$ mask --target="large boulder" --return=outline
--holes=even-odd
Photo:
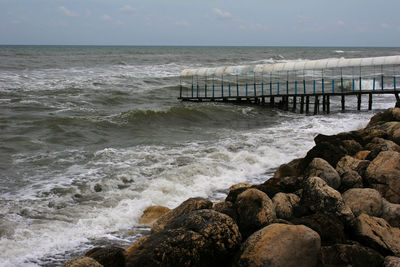
[[[371,187],[379,191],[384,198],[393,203],[400,204],[400,153],[393,151],[383,151],[370,163],[367,169],[366,174],[366,180]]]
[[[213,210],[227,215],[234,219],[236,222],[238,217],[237,213],[236,208],[232,202],[228,201],[219,201],[221,202],[214,203],[213,206]]]
[[[384,257],[374,250],[363,246],[357,243],[353,243],[351,244],[337,244],[330,246],[325,246],[321,247],[321,251],[320,260],[318,266],[322,267],[325,266],[353,266],[362,267],[366,266],[371,267],[381,267],[384,261]]]
[[[378,123],[394,121],[400,121],[400,108],[390,108],[373,116],[370,120],[367,126],[368,127],[372,126]]]
[[[360,213],[365,213],[372,216],[378,217],[382,216],[383,200],[380,194],[377,190],[369,188],[356,188],[348,190],[342,196],[345,202],[350,208],[355,216],[362,214]]]
[[[363,179],[359,174],[358,172],[352,170],[348,170],[350,171],[344,172],[341,176],[341,186],[339,187],[339,191],[342,192],[344,192],[352,188],[363,188],[364,186]]]
[[[276,218],[276,214],[273,202],[265,193],[256,189],[252,188],[246,190],[237,197],[235,205],[237,209],[238,219],[238,223],[240,231],[244,237],[246,237],[263,227],[273,222]]]
[[[174,220],[160,232],[153,234],[146,240],[135,250],[127,256],[127,267],[140,266],[221,266],[228,265],[234,254],[240,246],[241,238],[238,227],[231,217],[212,210],[204,209],[190,212]]]
[[[323,213],[319,212],[314,214],[291,220],[291,223],[298,225],[304,225],[312,229],[318,233],[321,239],[322,245],[330,245],[338,243],[343,243],[346,239],[345,228],[344,224],[339,217],[334,214],[330,213]]]
[[[162,206],[151,206],[147,208],[146,208],[143,213],[140,219],[139,218],[139,223],[147,226],[152,227],[152,226],[154,223],[156,221],[161,217],[170,211],[170,209],[166,207]]]
[[[265,266],[278,267],[282,266],[289,267],[309,267],[316,266],[320,247],[320,238],[316,232],[305,226],[301,225],[271,224],[250,236],[242,246],[235,266]]]
[[[400,152],[400,146],[395,143],[392,141],[381,138],[375,137],[370,143],[366,145],[366,148],[370,150],[372,152],[368,155],[368,159],[371,160],[373,160],[380,152],[385,151],[393,151]]]
[[[314,158],[309,165],[306,170],[306,177],[311,177],[315,176],[319,177],[325,181],[329,186],[335,189],[338,189],[340,185],[340,177],[338,173],[326,160],[319,158]]]
[[[374,137],[378,137],[390,140],[396,143],[396,144],[400,145],[400,122],[398,121],[392,121],[390,122],[378,123],[367,129],[370,131],[375,132],[382,132],[384,133],[380,136],[379,134]],[[369,140],[372,141],[372,140],[373,139]]]
[[[386,220],[392,227],[400,227],[400,204],[397,204],[391,203],[383,199],[383,207],[382,218]]]
[[[357,238],[359,242],[374,249],[375,249],[384,255],[393,255],[400,256],[400,229],[391,227],[384,219],[371,216],[363,213],[356,218],[355,229],[355,238]]]
[[[365,174],[365,172],[370,163],[370,161],[366,160],[361,160],[357,159],[354,157],[346,155],[340,159],[336,166],[336,170],[341,177],[344,173],[351,171],[357,172],[362,178]]]
[[[301,173],[300,172],[299,165],[302,160],[300,157],[299,159],[295,159],[290,162],[286,164],[282,164],[274,174],[273,178],[281,178],[295,176],[300,176]]]
[[[125,267],[125,250],[121,248],[117,247],[100,247],[89,250],[84,256],[92,258],[101,264],[102,266],[107,267]]]
[[[152,233],[155,233],[160,231],[164,229],[166,225],[167,225],[174,219],[185,214],[195,210],[208,209],[209,209],[213,206],[212,202],[204,198],[196,197],[198,198],[190,198],[182,203],[177,207],[164,215],[154,222],[152,228]]]
[[[282,193],[278,193],[273,197],[272,201],[274,205],[277,218],[288,220],[288,219],[292,218],[294,210],[295,209],[297,208],[300,202],[300,198],[295,194],[290,193],[288,194]]]
[[[102,265],[95,260],[89,257],[83,257],[79,258],[76,258],[68,261],[61,266],[63,267],[103,267],[103,265]]]
[[[343,219],[347,223],[351,223],[354,218],[354,216],[350,209],[345,203],[340,193],[331,187],[327,185],[325,181],[318,177],[310,177],[304,184],[303,192],[301,201],[301,205],[307,207],[310,211],[314,213],[318,212],[329,213],[333,213],[337,215]]]
[[[271,198],[273,198],[276,194],[280,192],[285,193],[294,193],[303,187],[303,177],[291,176],[284,176],[286,177],[278,178],[271,178],[262,184],[256,185],[252,187],[255,188],[265,193]]]
[[[126,248],[124,254],[127,255],[128,255],[134,251],[141,246],[144,242],[145,241],[150,237],[150,235],[146,235],[146,236],[139,237],[130,247]]]
[[[387,256],[384,261],[384,267],[400,267],[400,258],[398,257],[391,256]]]

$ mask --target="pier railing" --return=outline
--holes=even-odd
[[[318,97],[322,97],[322,106],[324,111],[329,112],[329,104],[330,96],[342,95],[342,109],[344,110],[345,95],[356,95],[358,99],[358,109],[360,109],[362,94],[369,94],[369,109],[372,109],[372,94],[395,94],[397,101],[400,88],[400,56],[388,56],[386,57],[355,58],[349,59],[327,59],[304,61],[295,61],[283,63],[237,66],[231,66],[211,68],[190,69],[182,70],[180,78],[180,88],[179,99],[186,101],[244,101],[265,104],[267,99],[269,103],[274,106],[278,104],[284,108],[288,108],[289,99],[296,109],[297,98],[300,98],[300,113],[304,108],[302,103],[306,104],[306,112],[309,107],[310,97],[314,97],[314,112],[319,112],[319,101]]]

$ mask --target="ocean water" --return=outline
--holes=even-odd
[[[296,48],[274,47],[116,47],[74,46],[0,46],[0,266],[56,266],[94,246],[108,244],[127,247],[138,237],[150,231],[137,223],[145,207],[152,205],[161,205],[173,208],[189,197],[200,196],[216,201],[224,198],[230,185],[240,182],[260,183],[268,179],[279,165],[304,155],[313,145],[313,138],[319,133],[332,134],[364,127],[374,113],[394,105],[394,96],[374,97],[374,110],[357,112],[350,98],[347,104],[349,109],[343,113],[332,107],[332,114],[326,115],[308,116],[256,106],[215,103],[190,103],[178,101],[180,71],[186,68],[231,65],[271,63],[325,58],[387,56],[400,54],[400,48]]]

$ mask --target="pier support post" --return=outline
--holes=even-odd
[[[395,107],[399,107],[400,109],[400,97],[398,93],[395,93],[396,101]]]
[[[274,96],[270,97],[270,106],[273,107],[275,106],[274,97],[272,97]]]
[[[330,112],[330,97],[328,94],[326,97],[326,113],[329,114]]]
[[[306,96],[306,113],[309,113],[309,104],[310,96]]]
[[[373,98],[372,100],[373,96],[372,93],[369,93],[369,97],[368,110],[372,110],[372,108]]]
[[[284,104],[283,102],[284,106],[284,110],[287,111],[288,111],[289,107],[289,98],[290,97],[287,96],[283,97]]]
[[[342,111],[345,111],[345,96],[343,93],[341,96],[341,107]]]
[[[261,104],[264,105],[265,105],[265,97],[263,95]]]
[[[322,97],[322,109],[324,113],[326,110],[326,97],[324,94]]]
[[[297,97],[295,96],[293,96],[293,107],[292,111],[295,112],[296,111],[297,101]]]
[[[300,113],[303,114],[304,112],[304,95],[301,96],[300,105]]]
[[[361,96],[363,96],[359,93],[358,95],[357,93],[357,109],[358,111],[361,110]]]
[[[318,95],[315,95],[314,106],[314,115],[318,114],[319,106],[319,99]]]

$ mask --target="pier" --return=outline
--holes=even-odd
[[[363,96],[368,96],[368,110],[373,109],[373,95],[392,94],[395,103],[400,104],[399,92],[400,81],[400,56],[341,59],[326,59],[269,64],[218,67],[212,68],[187,69],[182,71],[180,77],[180,88],[178,100],[187,101],[203,102],[204,101],[241,103],[254,104],[279,108],[289,111],[310,114],[331,113],[331,100],[337,97],[340,101],[342,111],[346,110],[346,101],[350,96],[356,99],[356,109],[361,110]]]

